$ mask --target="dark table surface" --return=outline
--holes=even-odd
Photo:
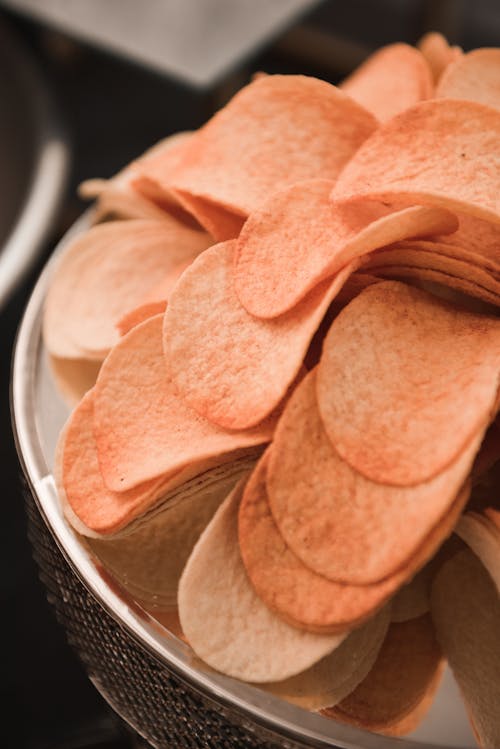
[[[432,16],[432,7],[444,8],[447,3],[427,3],[416,0],[402,2],[355,0],[349,4],[326,2],[312,15],[310,26],[295,28],[232,74],[215,90],[195,91],[116,58],[61,37],[17,17],[5,14],[38,58],[59,103],[72,143],[73,163],[66,195],[50,239],[35,269],[2,312],[0,331],[2,338],[0,417],[3,437],[0,444],[5,496],[4,520],[0,525],[0,703],[2,711],[0,746],[9,749],[81,749],[85,747],[116,749],[138,746],[138,741],[115,719],[85,675],[83,669],[65,642],[64,634],[55,621],[38,579],[27,538],[17,459],[11,435],[8,398],[11,351],[18,323],[35,279],[60,236],[85,207],[75,194],[78,183],[87,177],[108,177],[149,146],[171,132],[198,127],[221,103],[257,69],[272,72],[305,72],[336,82],[349,65],[371,47],[397,40],[415,42]],[[434,16],[434,23],[448,24],[451,41],[467,47],[500,43],[500,6],[484,1],[474,3],[475,17]],[[356,13],[359,33],[354,34]],[[331,29],[333,42],[326,34]]]

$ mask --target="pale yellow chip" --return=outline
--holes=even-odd
[[[196,654],[211,667],[230,676],[256,683],[280,681],[304,671],[340,645],[347,635],[324,635],[309,633],[286,624],[265,606],[250,585],[239,553],[237,527],[238,508],[243,488],[241,482],[221,506],[195,546],[182,575],[179,586],[179,613],[183,632]]]

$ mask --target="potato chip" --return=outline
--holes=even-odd
[[[302,563],[285,543],[273,519],[269,506],[265,480],[269,455],[265,455],[252,474],[244,491],[239,513],[239,540],[241,556],[251,583],[262,600],[281,617],[293,625],[310,631],[335,633],[345,631],[366,621],[376,610],[380,608],[395,590],[393,581],[377,586],[363,587],[338,584],[316,574]]]
[[[246,216],[229,210],[224,207],[219,205],[204,198],[200,198],[187,192],[180,190],[176,190],[175,194],[177,199],[186,211],[188,211],[207,232],[213,237],[216,242],[224,241],[238,237],[245,222]]]
[[[84,181],[80,186],[79,193],[83,199],[98,198],[92,218],[94,224],[105,220],[114,219],[140,219],[163,220],[165,211],[132,189],[128,183],[121,184],[112,180],[93,179]]]
[[[455,248],[459,247],[468,252],[480,257],[483,265],[489,270],[499,273],[500,263],[500,226],[493,222],[458,212],[456,215],[459,222],[459,226],[455,233],[437,236],[432,239],[441,245],[450,244]],[[445,248],[440,248],[443,253]]]
[[[417,47],[425,58],[432,72],[434,82],[437,83],[448,66],[463,54],[461,48],[457,46],[450,46],[444,36],[437,32],[428,32],[418,42]]]
[[[237,93],[226,106],[215,114],[189,141],[183,159],[172,173],[164,177],[160,165],[154,176],[162,189],[177,191],[184,198],[188,195],[212,205],[217,205],[233,214],[246,216],[259,207],[267,196],[296,182],[314,178],[334,179],[361,144],[378,127],[375,118],[345,94],[326,82],[311,77],[287,75],[271,75],[256,79]]]
[[[168,370],[181,396],[189,406],[214,423],[229,429],[243,429],[257,424],[276,408],[299,372],[310,342],[331,302],[353,270],[354,264],[347,265],[334,279],[323,282],[289,313],[273,320],[260,320],[246,312],[235,293],[232,274],[235,241],[215,246],[201,256],[183,275],[171,296],[164,320],[164,348]]]
[[[325,715],[361,728],[389,735],[402,735],[415,728],[425,715],[441,679],[444,663],[434,632],[432,621],[428,614],[405,622],[391,624],[374,666],[363,682],[337,706],[322,711]]]
[[[451,64],[447,68],[440,80],[435,92],[435,96],[474,101],[499,109],[500,105],[500,49],[492,48],[475,49],[460,56]]]
[[[238,481],[251,469],[253,461],[249,458],[241,458],[237,460],[203,473],[167,495],[158,508],[151,510],[128,528],[110,538],[88,538],[88,545],[106,567],[129,593],[144,605],[152,607],[155,613],[177,607],[178,581],[192,549],[198,538],[218,507]]]
[[[474,512],[465,512],[461,517],[455,529],[457,534],[471,549],[481,561],[493,580],[500,594],[500,530],[485,514],[481,514]]]
[[[359,586],[382,582],[402,569],[423,545],[433,528],[437,528],[448,513],[468,475],[483,434],[475,435],[467,447],[448,468],[430,481],[411,487],[388,486],[368,480],[345,463],[335,451],[325,432],[316,402],[316,371],[311,371],[292,394],[278,425],[270,453],[267,481],[269,504],[276,524],[285,542],[309,569],[331,580]]]
[[[443,541],[452,531],[468,497],[468,486],[462,491],[441,525],[432,530],[424,545],[402,570],[382,583],[366,586],[349,586],[333,582],[313,572],[300,561],[285,543],[272,517],[268,502],[265,485],[265,466],[261,462],[254,471],[245,490],[240,512],[239,527],[240,551],[252,585],[265,603],[281,617],[295,626],[318,632],[335,632],[358,626],[372,616],[436,551]]]
[[[167,304],[166,300],[161,302],[151,302],[140,305],[124,315],[116,324],[119,333],[122,337],[127,334],[130,330],[146,320],[156,315],[164,313],[166,309]]]
[[[459,309],[423,291],[395,282],[386,282],[368,287],[336,318],[326,338],[317,378],[318,407],[325,429],[332,444],[343,460],[372,481],[403,486],[415,485],[432,478],[447,468],[488,425],[494,416],[498,386],[500,323],[496,319]]]
[[[360,148],[346,166],[337,181],[332,194],[334,200],[358,200],[362,197],[393,200],[402,199],[416,203],[445,207],[500,224],[500,194],[498,190],[500,168],[492,157],[495,153],[500,136],[500,112],[476,102],[447,99],[433,99],[414,106],[398,115],[378,129]]]
[[[377,50],[344,81],[340,84],[340,88],[357,102],[375,115],[377,119],[383,122],[420,101],[431,97],[433,93],[433,76],[425,58],[418,49],[403,43],[396,43]]]
[[[393,274],[395,268],[399,266],[406,269],[410,267],[434,271],[461,279],[480,287],[485,290],[487,296],[500,299],[500,280],[480,265],[452,256],[452,245],[444,245],[448,250],[447,254],[436,252],[429,241],[424,249],[421,245],[413,248],[409,242],[403,246],[393,245],[389,248],[375,252],[366,258],[364,267],[371,273],[384,273],[384,268],[388,266]],[[480,257],[476,259],[481,263]]]
[[[318,710],[336,704],[350,694],[367,675],[376,661],[390,622],[390,606],[386,606],[364,625],[350,633],[344,641],[331,653],[306,670],[283,681],[260,685],[263,689],[292,703],[311,710]]]
[[[173,476],[162,476],[137,486],[128,491],[115,492],[108,490],[103,481],[99,466],[93,429],[94,392],[92,389],[83,399],[71,415],[59,437],[56,451],[54,475],[66,516],[73,527],[81,534],[93,538],[114,537],[125,529],[127,534],[138,531],[138,523],[143,521],[142,517],[147,510],[146,520],[150,521],[155,513],[167,502],[172,505],[197,493],[203,485],[207,491],[221,481],[228,480],[236,481],[238,471],[246,470],[258,458],[259,450],[235,451],[229,456],[206,460],[195,461]],[[162,503],[158,509],[158,499]],[[133,574],[140,574],[140,569]]]
[[[339,646],[348,634],[330,635],[315,634],[292,627],[273,614],[258,597],[249,583],[239,552],[237,533],[238,507],[243,487],[241,482],[218,510],[198,541],[181,576],[178,599],[180,620],[184,634],[196,654],[212,667],[230,676],[256,683],[283,680],[308,668]]]
[[[55,477],[59,495],[78,519],[77,530],[82,533],[99,534],[107,534],[115,532],[159,498],[163,490],[164,481],[161,477],[135,487],[130,491],[117,493],[108,490],[103,482],[98,463],[92,426],[92,420],[94,401],[94,391],[90,390],[85,396],[69,418],[66,429],[60,434],[58,448],[59,457],[55,462]],[[73,520],[73,514],[68,519]]]
[[[396,280],[409,283],[417,282],[423,288],[440,297],[444,289],[455,290],[461,294],[466,295],[482,303],[490,306],[489,313],[495,311],[491,308],[500,306],[500,297],[489,289],[465,278],[429,268],[416,267],[411,265],[386,265],[369,269],[381,280]],[[449,300],[465,306],[468,299],[456,299],[454,295],[449,295]],[[483,312],[486,310],[474,310],[473,311]],[[428,283],[433,285],[432,289]]]
[[[500,715],[498,709],[500,702],[500,641],[498,635],[500,624],[500,597],[492,580],[476,556],[470,550],[464,550],[445,563],[434,581],[431,597],[431,611],[437,637],[460,688],[475,733],[481,746],[490,749],[500,746]]]
[[[133,328],[112,350],[101,368],[95,388],[94,413],[94,430],[100,467],[106,486],[116,492],[123,492],[152,479],[174,474],[189,465],[268,442],[272,436],[276,418],[272,416],[252,429],[236,431],[228,431],[208,421],[189,408],[177,395],[173,384],[167,375],[162,348],[162,315],[158,315]]]
[[[428,268],[460,277],[491,289],[492,293],[498,294],[500,289],[500,268],[492,261],[467,249],[448,243],[435,242],[431,240],[408,240],[387,246],[371,253],[364,258],[363,266],[369,271],[374,267],[399,264],[408,266],[413,265],[419,267]]]
[[[290,310],[318,283],[332,275],[355,258],[385,245],[413,236],[419,236],[455,230],[459,224],[455,216],[444,210],[415,206],[399,210],[397,206],[368,201],[345,205],[332,203],[329,196],[334,183],[328,180],[313,180],[296,184],[282,192],[272,195],[262,208],[249,217],[236,245],[235,285],[239,299],[248,312],[258,317],[267,318],[276,317]]]
[[[47,297],[44,318],[44,336],[47,347],[53,355],[68,358],[103,358],[119,338],[116,324],[124,314],[143,302],[147,293],[179,265],[183,269],[187,260],[191,260],[212,243],[207,234],[186,227],[173,218],[160,221],[121,221],[96,226],[76,238],[63,255],[54,275]]]
[[[478,247],[476,241],[472,242],[463,230],[462,216],[459,216],[460,226],[457,231],[449,235],[442,235],[425,239],[405,240],[382,250],[392,250],[393,248],[420,251],[424,253],[433,253],[466,263],[484,271],[497,280],[500,278],[500,254],[497,250],[500,245],[500,232],[495,231],[490,232],[490,238],[495,241],[497,249],[493,248],[487,238],[483,236],[485,241]],[[496,225],[478,220],[472,223],[479,229],[479,225],[488,225],[493,231]],[[463,244],[456,244],[460,240]],[[498,262],[495,256],[498,255]]]

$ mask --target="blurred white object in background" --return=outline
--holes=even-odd
[[[318,4],[318,0],[148,0],[144,3],[133,0],[25,0],[2,0],[3,4],[83,40],[141,63],[196,87],[208,87],[217,83],[247,57],[284,31],[305,12]]]
[[[55,219],[64,191],[69,159],[69,148],[42,75],[30,53],[17,39],[6,24],[0,23],[0,308],[5,304],[38,257]]]

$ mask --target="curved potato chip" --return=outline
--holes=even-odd
[[[481,561],[493,580],[500,594],[500,529],[485,515],[472,512],[468,512],[462,515],[455,529],[455,533],[466,543]]]
[[[492,48],[479,48],[462,55],[446,68],[435,91],[435,97],[444,97],[474,101],[499,109],[500,105],[500,49]]]
[[[434,82],[437,83],[443,73],[449,65],[463,54],[462,49],[457,46],[450,46],[444,36],[437,32],[428,32],[417,42],[417,47],[425,58],[432,72]]]
[[[96,197],[98,198],[92,218],[95,224],[108,219],[139,219],[162,220],[165,216],[165,211],[131,188],[129,184],[121,184],[112,180],[91,179],[84,182],[80,185],[79,194],[85,199]]]
[[[148,291],[179,265],[184,269],[187,259],[191,260],[212,243],[207,234],[189,228],[170,217],[160,221],[120,221],[96,226],[74,239],[61,258],[52,280],[46,300],[44,319],[44,338],[48,349],[53,355],[69,358],[103,358],[119,338],[116,323],[128,311],[142,303]]]
[[[249,217],[238,239],[235,254],[235,287],[240,301],[248,312],[260,318],[274,318],[290,310],[318,283],[332,275],[355,258],[385,245],[407,238],[455,230],[458,224],[454,215],[440,209],[416,206],[404,208],[368,201],[351,204],[335,204],[329,198],[334,183],[329,180],[313,180],[295,184],[284,191],[273,195],[261,208]]]
[[[480,256],[485,267],[498,273],[500,269],[500,226],[493,222],[458,212],[456,214],[460,226],[454,233],[436,236],[432,239],[442,244],[448,244],[465,249],[476,256]]]
[[[140,305],[123,316],[116,324],[119,333],[122,337],[127,334],[130,330],[146,320],[156,315],[164,313],[167,306],[167,301],[161,302],[151,302]]]
[[[447,255],[436,251],[429,242],[425,248],[421,246],[416,247],[406,242],[405,246],[395,245],[375,252],[364,259],[363,268],[376,274],[385,267],[390,267],[392,271],[396,266],[419,268],[435,271],[460,278],[483,288],[492,295],[500,299],[500,280],[481,266],[451,255],[452,245],[444,245],[444,248],[449,248]]]
[[[266,605],[280,616],[294,625],[315,631],[335,632],[358,626],[380,609],[393,594],[426,563],[452,531],[468,497],[469,487],[464,488],[441,525],[433,529],[423,545],[409,562],[406,567],[390,578],[378,584],[365,586],[348,586],[328,580],[307,568],[284,542],[272,517],[268,502],[265,485],[265,467],[260,463],[253,473],[245,490],[240,516],[240,551],[252,585]]]
[[[497,281],[500,277],[500,265],[496,260],[494,251],[490,253],[485,241],[480,251],[474,247],[468,236],[462,245],[457,244],[450,238],[458,239],[459,233],[464,234],[458,230],[449,236],[430,237],[429,239],[407,240],[385,248],[380,252],[395,249],[409,249],[426,253],[432,252],[445,257],[464,262],[470,265],[475,266],[488,274]],[[496,240],[500,243],[500,232],[497,232]],[[486,222],[477,220],[477,224]],[[490,224],[493,229],[496,225]],[[500,247],[498,243],[497,252]],[[500,229],[500,225],[495,228]]]
[[[500,745],[500,715],[498,709],[500,702],[500,685],[498,677],[500,670],[500,641],[498,635],[500,624],[500,598],[493,582],[477,557],[467,548],[445,563],[434,580],[431,595],[431,612],[438,640],[448,661],[462,693],[473,728],[481,746],[494,749]]]
[[[344,81],[340,84],[340,88],[357,102],[375,115],[377,119],[383,122],[420,101],[431,97],[433,93],[433,80],[430,68],[421,52],[416,48],[404,43],[396,43],[377,50]]]
[[[315,573],[303,564],[285,543],[273,519],[269,505],[265,481],[268,457],[264,456],[252,474],[244,491],[239,513],[239,540],[241,556],[251,583],[259,596],[271,610],[293,625],[313,632],[328,633],[344,632],[363,623],[388,600],[402,581],[391,580],[375,586],[349,586],[331,581]]]
[[[432,621],[428,614],[405,622],[391,624],[374,666],[363,682],[337,706],[321,711],[327,716],[365,729],[393,736],[403,735],[415,728],[427,712],[441,679],[444,663],[434,632]]]
[[[243,487],[241,482],[220,507],[198,541],[181,576],[178,599],[180,620],[184,634],[196,654],[210,666],[230,676],[256,683],[283,680],[308,668],[339,646],[348,634],[332,635],[313,634],[292,627],[273,614],[258,597],[249,583],[239,552],[237,533],[238,507]]]
[[[121,534],[135,533],[141,523],[151,520],[154,514],[162,509],[167,502],[171,505],[199,491],[199,486],[212,487],[219,481],[229,478],[236,481],[237,472],[248,469],[250,463],[258,459],[257,451],[235,451],[226,463],[222,458],[194,462],[173,476],[163,477],[144,483],[128,491],[114,492],[107,489],[100,472],[93,429],[94,392],[90,390],[70,416],[59,437],[54,464],[54,476],[66,517],[71,524],[80,534],[92,538],[106,538],[106,542],[116,539]],[[162,503],[158,509],[158,499]]]
[[[500,306],[500,296],[479,284],[462,277],[429,268],[401,265],[392,266],[385,265],[370,270],[381,280],[397,280],[403,282],[410,282],[414,278],[417,282],[434,284],[439,291],[445,288],[452,289],[488,305]],[[450,301],[461,303],[465,307],[466,299],[457,300],[450,297]],[[434,289],[427,289],[434,293]],[[493,312],[490,308],[488,312]]]
[[[246,219],[246,215],[240,215],[206,199],[200,198],[182,190],[176,190],[175,195],[178,200],[185,210],[189,212],[208,233],[218,242],[224,241],[235,238],[240,234],[243,225]]]
[[[277,426],[270,454],[267,481],[269,504],[276,524],[285,542],[309,569],[331,580],[358,586],[384,581],[406,567],[408,562],[424,544],[432,529],[439,527],[449,508],[456,503],[456,498],[468,475],[483,434],[478,432],[450,466],[431,481],[408,487],[389,486],[371,481],[355,471],[336,453],[325,432],[316,402],[316,371],[309,372],[291,397]]]
[[[362,196],[374,199],[403,199],[420,204],[429,204],[467,213],[500,224],[500,193],[498,189],[500,168],[492,158],[500,138],[500,113],[490,107],[471,101],[446,99],[433,99],[411,107],[380,127],[359,149],[346,166],[336,182],[332,195],[334,201],[359,200]]]
[[[318,710],[336,704],[350,694],[367,675],[375,663],[386,634],[390,621],[390,607],[386,606],[375,616],[361,627],[351,632],[338,648],[305,671],[283,681],[260,685],[264,690],[309,710]]]
[[[217,205],[233,214],[247,216],[262,204],[263,198],[298,181],[315,178],[334,179],[360,145],[376,128],[378,124],[374,117],[345,94],[326,82],[311,77],[290,75],[272,75],[258,78],[238,92],[225,107],[217,112],[190,140],[183,159],[168,178],[156,174],[159,186]]]
[[[160,497],[163,491],[164,479],[161,477],[140,485],[128,492],[113,492],[108,490],[104,484],[98,462],[92,425],[94,402],[94,391],[90,390],[70,416],[66,426],[59,437],[54,473],[57,487],[63,505],[67,503],[72,512],[65,514],[79,532],[86,534],[108,534],[116,531],[143,511]],[[73,521],[73,514],[78,519],[76,525]]]
[[[272,416],[252,429],[230,432],[208,421],[189,408],[178,396],[166,370],[162,347],[162,333],[163,315],[158,315],[133,328],[112,350],[101,368],[94,390],[94,431],[100,467],[106,485],[113,491],[122,492],[155,478],[174,474],[187,466],[267,442],[271,439],[276,418]]]
[[[261,320],[250,315],[239,302],[233,283],[233,262],[235,241],[211,247],[184,273],[171,296],[164,320],[164,348],[168,370],[181,396],[189,406],[214,423],[229,429],[241,429],[257,424],[276,408],[299,372],[310,342],[332,300],[356,266],[351,264],[342,269],[335,279],[326,281],[315,289],[290,313],[273,320]]]
[[[435,477],[454,461],[476,437],[486,429],[494,414],[499,377],[500,325],[498,320],[457,308],[421,290],[396,282],[386,282],[368,287],[335,319],[326,338],[317,378],[318,407],[328,437],[343,460],[372,481],[403,486],[415,485]]]

